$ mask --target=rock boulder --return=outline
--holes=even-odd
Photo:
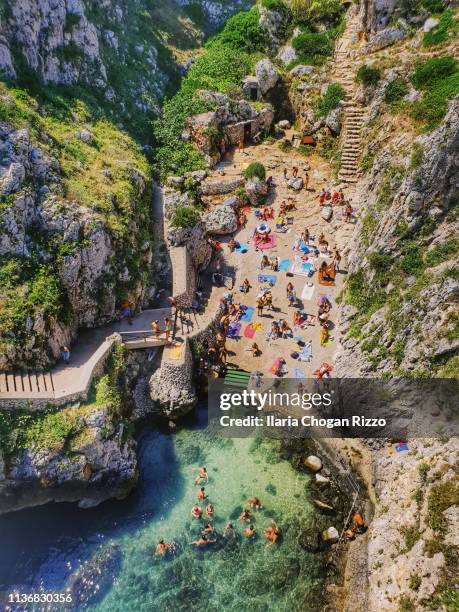
[[[230,234],[236,231],[237,227],[237,217],[232,207],[223,204],[215,208],[203,217],[206,229],[207,232],[212,235],[221,235]]]
[[[260,91],[264,95],[276,85],[279,79],[279,75],[276,70],[272,62],[267,58],[261,60],[256,64],[255,68],[256,76],[259,82]]]
[[[260,204],[264,203],[268,190],[267,186],[265,181],[260,180],[258,177],[254,177],[245,183],[245,190],[251,205],[256,206]]]
[[[322,462],[320,458],[316,456],[312,455],[311,455],[304,459],[304,463],[305,467],[306,467],[312,471],[317,472],[321,470],[322,466]]]
[[[287,182],[287,184],[288,188],[292,189],[295,191],[300,191],[303,187],[303,179],[300,177],[291,177]]]

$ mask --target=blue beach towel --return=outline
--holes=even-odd
[[[236,252],[245,253],[249,250],[249,245],[246,243],[239,243],[238,246],[234,247]]]
[[[245,322],[251,322],[254,312],[254,308],[252,307],[248,307],[248,305],[245,309],[244,315],[240,318],[240,321]]]
[[[302,267],[303,271],[309,274],[314,268],[314,264],[311,262],[307,261],[302,264]]]
[[[269,274],[259,274],[258,277],[258,282],[261,283],[269,283],[273,285],[277,283],[277,278],[275,275]]]
[[[311,250],[307,244],[302,241],[301,240],[300,246],[300,250],[304,253],[306,254],[310,252]]]
[[[279,266],[279,271],[286,271],[290,268],[291,262],[291,260],[289,259],[283,258],[285,259],[281,259]]]

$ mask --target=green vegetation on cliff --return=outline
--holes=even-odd
[[[58,163],[47,186],[52,191],[56,216],[71,214],[77,206],[84,206],[92,216],[92,223],[101,222],[113,240],[120,261],[126,259],[129,271],[129,281],[114,280],[120,295],[145,279],[145,272],[137,246],[149,237],[151,171],[149,164],[140,147],[128,134],[106,119],[97,105],[77,97],[65,97],[51,87],[45,94],[32,96],[24,89],[8,87],[0,82],[0,117],[12,130],[27,130],[31,145],[40,149],[44,154]],[[81,232],[77,240],[66,240],[57,232],[46,232],[36,223],[27,228],[30,257],[22,258],[11,255],[0,258],[0,276],[3,290],[1,299],[0,332],[3,347],[9,343],[21,343],[32,333],[27,324],[39,310],[55,320],[68,321],[72,316],[71,306],[62,287],[58,272],[64,257],[77,253],[81,248],[89,246],[88,236]],[[34,190],[39,188],[40,183],[30,179],[19,191],[4,198],[0,213],[0,222],[15,201],[25,197],[36,197]],[[85,225],[85,231],[91,231],[92,225]]]

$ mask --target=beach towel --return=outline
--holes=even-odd
[[[307,244],[303,241],[301,241],[300,245],[300,249],[303,253],[308,254],[311,250]]]
[[[281,363],[281,358],[277,358],[269,369],[269,373],[270,372],[275,375],[276,375],[279,369],[279,367]]]
[[[239,243],[238,246],[234,247],[236,252],[245,253],[249,250],[249,246],[248,243]]]
[[[258,282],[261,283],[269,283],[273,285],[275,285],[277,281],[277,277],[275,275],[269,274],[259,274],[258,277]]]
[[[245,309],[244,315],[240,318],[240,321],[246,322],[250,322],[253,316],[254,312],[254,309],[255,308],[246,306]]]
[[[297,368],[295,368],[294,373],[294,378],[297,379],[302,379],[306,378],[304,372]]]
[[[290,271],[294,274],[304,276],[309,276],[314,270],[314,264],[308,261],[304,262],[298,258],[293,264]]]
[[[291,260],[290,259],[282,258],[279,265],[279,271],[287,271],[289,268],[291,264]]]
[[[309,361],[312,357],[312,347],[310,343],[300,349],[299,354],[299,361]]]
[[[180,345],[169,348],[169,356],[168,354],[169,359],[178,360],[182,358],[184,345],[180,343]]]
[[[311,300],[314,292],[315,290],[315,286],[310,286],[306,283],[301,294],[301,299],[304,300]]]
[[[254,324],[249,323],[245,328],[244,333],[244,337],[251,339],[254,337],[256,330],[253,325]]]
[[[253,245],[260,250],[267,250],[272,248],[276,246],[277,242],[277,236],[274,234],[270,234],[268,237],[268,242],[262,242],[261,239],[253,238]]]
[[[408,443],[404,442],[399,442],[394,445],[395,451],[398,452],[408,451],[409,449]]]
[[[228,338],[232,338],[235,339],[239,337],[239,334],[242,326],[241,323],[231,323],[228,330],[228,335],[227,333]]]

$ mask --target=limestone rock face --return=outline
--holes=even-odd
[[[340,105],[333,109],[329,112],[325,118],[324,122],[325,124],[335,136],[339,135],[341,131],[342,127],[343,111],[343,107]]]
[[[190,411],[197,402],[197,396],[193,381],[192,354],[187,342],[183,350],[183,355],[181,359],[173,360],[163,356],[160,368],[154,372],[149,381],[150,397],[157,406],[156,411],[159,414],[172,420],[176,419]]]
[[[247,194],[249,200],[252,205],[256,206],[263,203],[268,191],[268,189],[265,181],[261,180],[257,177],[254,177],[245,183],[245,190]]]
[[[276,85],[279,79],[279,75],[276,70],[272,62],[267,58],[261,60],[256,64],[255,68],[256,76],[259,82],[259,86],[262,94],[264,95]]]
[[[389,27],[380,31],[371,37],[369,42],[363,49],[363,53],[368,54],[385,48],[399,41],[404,39],[407,35],[404,29],[396,27]]]
[[[277,58],[283,65],[287,66],[297,59],[297,55],[295,49],[290,45],[285,45],[278,51]]]
[[[237,227],[237,218],[232,206],[222,205],[212,210],[211,212],[204,216],[203,220],[205,224],[207,232],[214,235],[221,235],[230,234],[236,231]]]
[[[423,29],[423,31],[427,33],[439,24],[439,19],[431,17],[424,22]]]
[[[29,314],[26,324],[27,336],[24,342],[11,342],[0,354],[0,368],[8,370],[20,367],[46,368],[58,358],[60,345],[69,345],[80,327],[100,325],[116,318],[117,299],[115,293],[115,285],[131,281],[125,258],[119,256],[120,249],[103,219],[91,209],[74,202],[63,202],[61,170],[58,161],[48,153],[33,144],[28,129],[14,129],[3,122],[0,126],[0,191],[5,199],[0,215],[2,230],[0,234],[0,256],[23,258],[25,263],[38,256],[41,266],[50,262],[50,250],[44,245],[53,244],[54,250],[62,249],[62,253],[54,262],[55,277],[67,305],[67,318],[57,317],[39,307],[34,314]],[[145,180],[138,170],[132,169],[130,179],[136,185],[140,197],[145,189]],[[140,246],[141,258],[147,268],[151,260],[151,244]],[[131,296],[135,300],[143,301],[144,287],[135,282]],[[130,232],[134,237],[138,231],[134,221]]]
[[[279,31],[283,21],[283,17],[281,13],[275,10],[266,9],[261,3],[259,7],[260,16],[259,23],[260,28],[264,31],[270,40],[273,47],[274,48],[279,45],[280,40]]]
[[[137,471],[136,442],[129,436],[124,436],[124,424],[116,418],[108,408],[99,407],[84,415],[78,422],[71,457],[63,447],[56,449],[30,447],[11,459],[6,469],[0,475],[0,513],[54,501],[77,501],[83,508],[96,505],[107,499],[125,497],[136,484],[138,475]]]
[[[188,192],[182,193],[174,189],[165,189],[164,192],[163,202],[164,206],[164,212],[167,219],[170,220],[178,208],[192,205],[193,202],[191,197]]]
[[[290,74],[294,76],[301,77],[311,74],[314,70],[314,66],[304,65],[301,64],[296,66],[290,70]]]

